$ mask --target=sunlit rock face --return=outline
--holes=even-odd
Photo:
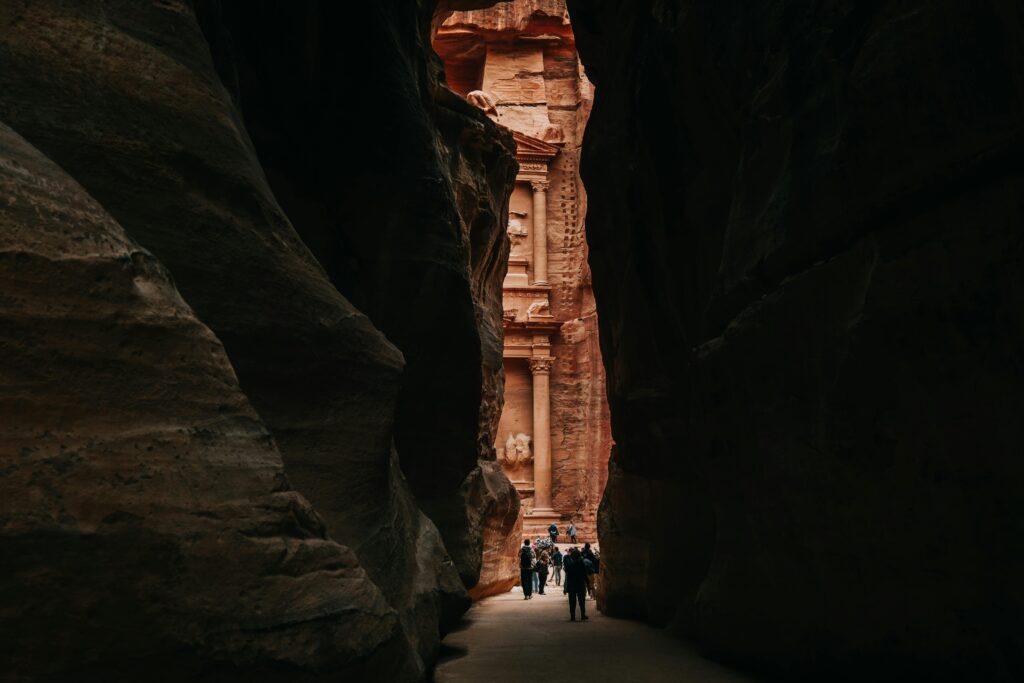
[[[6,592],[23,592],[25,603],[1,614],[10,633],[31,612],[62,615],[66,631],[104,672],[127,650],[146,662],[165,661],[171,676],[190,666],[401,681],[422,677],[437,649],[440,634],[470,603],[464,587],[478,580],[484,530],[502,524],[515,493],[503,475],[484,477],[501,404],[500,284],[504,266],[504,206],[514,169],[507,139],[474,108],[440,89],[428,49],[432,7],[366,5],[360,54],[382,56],[378,89],[314,111],[333,117],[335,138],[302,136],[327,130],[306,119],[279,122],[258,97],[294,97],[295,108],[319,94],[314,87],[297,93],[260,74],[246,47],[252,31],[272,24],[282,38],[266,45],[296,85],[312,77],[288,50],[296,25],[317,24],[316,3],[272,10],[243,3],[167,2],[43,2],[0,6],[0,118],[65,172],[134,245],[121,251],[148,250],[135,269],[159,262],[165,299],[178,289],[193,325],[129,325],[135,301],[97,275],[91,286],[75,274],[91,248],[66,220],[53,229],[65,244],[44,270],[14,272],[13,281],[28,291],[66,281],[41,295],[30,326],[66,335],[80,309],[46,307],[69,291],[109,308],[104,296],[126,299],[87,348],[57,349],[68,357],[63,402],[81,405],[81,423],[68,420],[65,435],[45,432],[57,419],[50,395],[16,387],[7,394],[35,420],[1,421],[4,465],[27,456],[7,444],[37,437],[42,458],[64,471],[59,446],[92,448],[105,477],[92,488],[65,474],[51,483],[28,476],[44,465],[30,465],[5,502],[45,522],[10,529],[26,545]],[[99,550],[84,548],[68,569],[81,575],[58,591],[32,581],[33,572],[69,553],[67,541],[46,526],[66,521],[79,534],[117,525]],[[348,164],[332,183],[307,184],[266,139],[287,135],[312,168],[321,148]],[[43,659],[54,672],[76,663],[77,652],[40,650],[42,621],[20,641],[18,665],[28,670]],[[31,341],[3,359],[6,377],[30,372]],[[330,194],[324,223],[310,218],[300,192]],[[119,619],[128,612],[145,622],[151,591],[157,597],[152,629]],[[339,242],[325,249],[315,230],[336,220]],[[155,286],[117,271],[137,299]],[[61,512],[71,496],[95,518]],[[322,6],[321,26],[346,26]],[[333,78],[351,71],[324,58]],[[445,530],[454,561],[431,517]],[[359,235],[366,240],[353,249],[343,241]],[[26,215],[50,210],[30,203]],[[296,44],[316,57],[313,43]]]
[[[568,3],[578,46],[597,95],[585,142],[584,175],[590,199],[587,225],[617,446],[600,522],[605,610],[671,625],[698,638],[710,651],[784,673],[828,673],[817,680],[1017,680],[1022,672],[1022,467],[1024,384],[1020,360],[1024,313],[1021,264],[1024,184],[1019,173],[1024,116],[1021,7],[1012,3],[762,3],[756,4],[579,0]]]
[[[413,680],[419,672],[398,615],[349,549],[334,542],[307,500],[290,487],[275,442],[241,389],[221,343],[181,298],[162,263],[136,243],[79,184],[10,129],[0,123],[0,286],[0,425],[1,499],[0,620],[5,635],[0,667],[13,680],[182,680],[216,670],[221,680],[272,680],[295,671],[368,680]]]
[[[514,131],[520,168],[509,204],[509,267],[503,286],[505,393],[495,446],[500,462],[522,497],[523,532],[530,537],[546,536],[551,522],[563,531],[574,522],[580,541],[596,542],[596,513],[605,485],[611,438],[595,305],[587,264],[584,214],[587,200],[579,173],[579,153],[594,91],[580,65],[564,0],[516,0],[487,9],[453,13],[435,33],[433,46],[444,62],[448,84],[502,127]],[[550,357],[547,396],[539,395],[531,358]],[[543,445],[536,417],[545,412],[549,423],[547,446]],[[549,483],[550,496],[535,493]],[[485,545],[485,563],[492,548]]]

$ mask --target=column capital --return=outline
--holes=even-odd
[[[531,373],[535,375],[540,374],[549,374],[551,370],[554,361],[554,357],[530,357],[528,361]]]
[[[530,183],[532,188],[534,192],[546,192],[550,186],[550,182],[547,180],[531,180]]]

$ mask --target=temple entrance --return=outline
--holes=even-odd
[[[503,410],[494,441],[495,455],[520,495],[522,528],[512,532],[514,537],[546,538],[550,524],[556,524],[564,541],[569,524],[576,526],[578,542],[597,543],[597,508],[607,480],[607,465],[612,443],[594,300],[590,282],[584,223],[586,198],[579,172],[579,151],[594,92],[582,68],[564,4],[518,1],[483,10],[454,13],[437,31],[433,46],[444,62],[449,86],[513,134],[517,149],[518,173],[508,209],[509,257],[503,292],[505,394]]]

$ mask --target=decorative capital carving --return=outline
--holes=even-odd
[[[549,374],[555,359],[552,357],[532,357],[528,359],[529,366],[532,374]]]
[[[546,180],[531,180],[530,183],[532,188],[534,192],[547,192],[550,185],[550,182]]]

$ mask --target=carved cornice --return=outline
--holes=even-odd
[[[531,373],[535,375],[540,374],[549,374],[555,359],[552,357],[530,357],[528,361]]]
[[[517,146],[516,158],[521,162],[540,162],[546,164],[552,159],[560,153],[561,149],[559,146],[551,144],[534,137],[525,134],[518,131],[513,130],[513,137]]]

